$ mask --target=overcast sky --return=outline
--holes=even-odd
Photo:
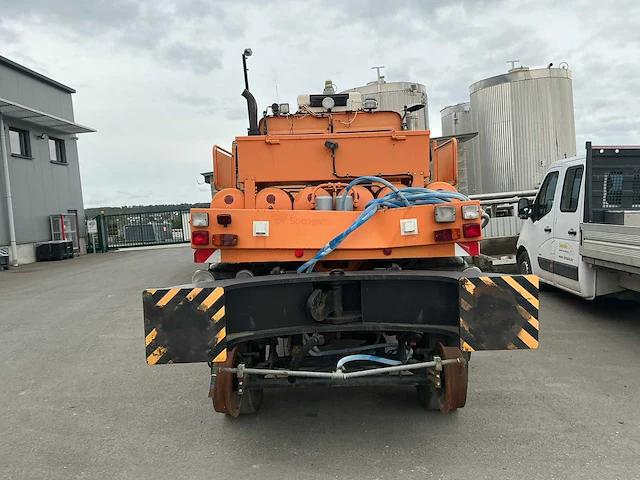
[[[206,201],[211,197],[199,173],[211,170],[211,146],[216,143],[228,148],[234,136],[246,133],[246,104],[240,94],[243,89],[241,51],[250,46],[255,54],[249,59],[251,88],[261,109],[277,100],[295,105],[297,93],[320,92],[327,77],[341,89],[362,85],[376,78],[370,66],[385,65],[386,80],[419,82],[427,85],[431,131],[440,135],[440,110],[445,106],[468,100],[470,83],[508,70],[507,60],[517,59],[530,68],[567,62],[572,69],[578,150],[587,139],[599,143],[640,143],[640,2],[630,1],[507,1],[351,0],[337,1],[273,0],[232,1],[202,0],[149,1],[115,0],[25,0],[0,3],[0,54],[78,90],[74,97],[76,122],[98,129],[98,133],[81,135],[79,146],[85,207]]]

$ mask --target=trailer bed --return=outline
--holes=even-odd
[[[582,223],[581,228],[582,240],[580,250],[583,260],[588,263],[630,273],[640,274],[640,226],[619,225],[592,223]]]

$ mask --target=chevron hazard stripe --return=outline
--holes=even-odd
[[[224,288],[219,286],[208,288],[186,288],[148,289],[143,292],[146,359],[149,365],[177,363],[208,362],[220,362],[226,360],[227,354],[226,326],[225,315],[226,311]]]
[[[539,318],[538,277],[534,275],[489,275],[476,277],[462,277],[459,282],[460,306],[460,349],[467,351],[515,349],[536,349],[539,344]]]

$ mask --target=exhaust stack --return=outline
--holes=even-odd
[[[257,114],[258,112],[256,99],[249,90],[247,65],[246,61],[248,57],[252,55],[252,51],[251,48],[246,48],[242,55],[244,79],[245,83],[245,88],[241,95],[247,100],[249,123],[248,135],[258,135],[260,134],[258,126]]]

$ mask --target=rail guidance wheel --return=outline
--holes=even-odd
[[[263,397],[263,390],[256,390],[246,389],[241,396],[238,392],[238,380],[236,374],[229,372],[219,372],[216,376],[212,397],[213,407],[216,412],[223,413],[236,417],[241,414],[252,414],[258,411],[261,405]],[[227,359],[223,362],[214,363],[216,367],[237,367],[242,361],[242,356],[238,347],[234,347],[227,355]]]
[[[437,343],[435,354],[439,356],[443,360],[458,358],[464,359],[464,363],[444,365],[441,375],[441,388],[437,389],[431,386],[421,385],[417,387],[417,395],[419,403],[426,409],[434,410],[439,409],[443,414],[465,406],[466,400],[468,381],[468,367],[465,356],[461,350],[457,347],[445,346],[441,343]]]

